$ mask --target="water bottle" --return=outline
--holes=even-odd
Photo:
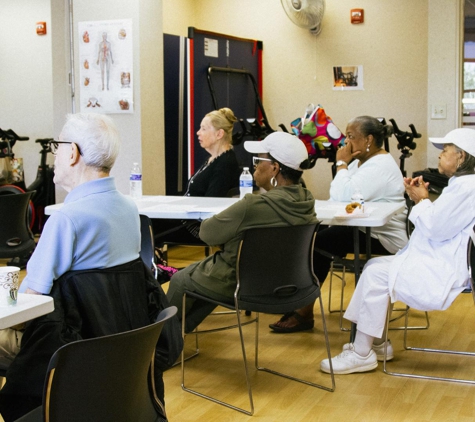
[[[358,203],[361,205],[361,212],[365,213],[364,212],[364,206],[365,208],[364,200],[363,196],[359,190],[357,189],[353,194],[351,197],[351,202]]]
[[[240,198],[242,199],[247,193],[251,193],[252,195],[253,189],[253,179],[252,175],[249,171],[249,167],[244,167],[242,172],[240,176]]]
[[[140,199],[142,196],[142,174],[139,166],[138,163],[133,163],[133,167],[130,176],[130,196],[135,199]]]

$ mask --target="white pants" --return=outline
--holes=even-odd
[[[389,291],[388,282],[390,265],[395,256],[385,256],[372,259],[366,264],[363,271],[349,305],[344,315],[345,318],[357,324],[357,329],[363,333],[376,338],[381,338],[384,332],[389,300]]]
[[[0,365],[3,367],[8,367],[19,352],[21,340],[23,332],[14,329],[8,328],[6,329],[0,330]]]

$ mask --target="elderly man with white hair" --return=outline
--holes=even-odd
[[[58,140],[51,145],[55,156],[54,182],[68,191],[63,207],[50,216],[45,226],[38,245],[27,266],[27,275],[21,285],[20,292],[49,294],[54,281],[67,271],[95,268],[107,268],[126,263],[139,257],[140,245],[140,224],[138,211],[134,202],[117,191],[114,180],[110,173],[120,149],[120,138],[114,123],[109,117],[99,114],[69,114]]]
[[[147,279],[139,256],[141,240],[139,212],[134,202],[117,191],[114,180],[110,173],[120,149],[119,133],[112,119],[100,114],[73,114],[68,116],[58,140],[52,143],[52,151],[55,156],[54,182],[68,192],[62,207],[51,215],[45,225],[37,247],[27,265],[27,274],[18,291],[33,294],[48,294],[54,298],[55,309],[53,313],[29,322],[25,331],[10,329],[0,330],[0,362],[4,365],[9,365],[6,384],[0,394],[0,411],[5,421],[13,420],[41,403],[42,388],[49,359],[54,351],[63,344],[79,339],[115,333],[151,323],[146,304],[147,298],[142,287]],[[90,271],[81,279],[76,298],[74,293],[62,291],[75,283],[68,278],[79,270],[91,270],[96,274],[103,272],[94,278]],[[112,271],[129,274],[117,280],[104,273]],[[122,295],[117,300],[116,290]],[[126,303],[125,312],[121,303]]]
[[[129,262],[139,257],[140,245],[140,224],[138,211],[134,202],[117,191],[114,180],[110,173],[120,149],[120,140],[118,131],[112,119],[104,115],[96,114],[70,114],[67,119],[58,140],[52,143],[52,151],[55,156],[54,183],[68,191],[63,207],[52,214],[45,225],[37,246],[27,265],[27,274],[20,287],[19,292],[35,294],[49,294],[55,280],[68,271],[112,267]],[[22,331],[9,329],[0,331],[0,362],[7,366],[19,352]]]

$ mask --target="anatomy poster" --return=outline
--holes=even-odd
[[[120,20],[78,22],[79,36],[79,56],[80,108],[81,112],[116,113],[133,113],[133,56],[132,33],[132,19]]]

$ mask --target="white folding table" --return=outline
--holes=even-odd
[[[13,326],[52,312],[54,308],[53,298],[49,296],[22,293],[18,293],[17,304],[8,306],[0,307],[0,329],[8,328]]]
[[[360,274],[359,228],[366,228],[367,243],[366,254],[369,258],[371,254],[369,238],[371,227],[380,227],[386,224],[392,216],[404,211],[406,202],[366,202],[366,208],[371,211],[362,217],[358,216],[345,216],[345,206],[349,203],[319,200],[315,200],[315,210],[319,221],[325,225],[339,225],[353,227],[355,280],[357,284]],[[180,219],[203,220],[211,217],[237,202],[238,198],[187,197],[182,196],[145,196],[134,200],[137,205],[140,214],[146,215],[152,219]],[[64,204],[56,204],[45,207],[45,213],[49,215],[59,208]],[[351,341],[354,337],[355,328],[352,324],[352,330]]]

